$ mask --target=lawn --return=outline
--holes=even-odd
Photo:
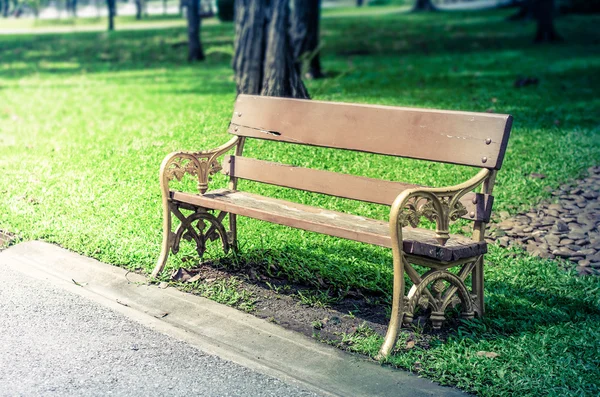
[[[149,273],[159,252],[162,235],[158,167],[165,154],[178,149],[198,150],[215,147],[228,139],[226,131],[236,94],[231,68],[233,25],[208,23],[202,31],[208,61],[194,65],[187,65],[184,27],[125,31],[10,36],[0,35],[0,225],[23,240],[42,239],[114,265]],[[504,113],[513,114],[515,122],[504,165],[495,187],[495,210],[514,214],[550,197],[548,190],[583,174],[588,167],[600,164],[600,16],[568,16],[558,19],[558,30],[567,40],[557,45],[532,46],[533,24],[505,22],[508,11],[411,15],[379,8],[373,15],[359,16],[353,10],[324,12],[322,60],[330,78],[306,83],[314,99]],[[486,281],[487,317],[461,324],[446,337],[428,336],[426,330],[416,330],[416,347],[404,348],[415,333],[404,334],[390,363],[430,378],[481,395],[597,395],[600,391],[600,278],[578,277],[557,267],[557,262],[532,258],[522,251],[491,247],[487,256]],[[314,279],[324,279],[332,294],[340,297],[347,290],[359,290],[388,304],[391,292],[391,251],[256,221],[240,220],[241,259],[267,269],[276,262],[279,275],[290,281],[316,287]],[[277,143],[249,142],[246,154],[293,164],[436,186],[456,183],[475,173],[469,168],[306,147],[281,148]],[[245,189],[386,220],[386,208],[246,182]],[[373,356],[382,338],[365,327],[345,336],[343,347]],[[514,81],[526,77],[536,78],[539,83],[517,88]],[[481,350],[500,354],[495,359],[476,355]],[[182,266],[181,256],[171,259],[170,267]],[[546,175],[544,179],[528,177],[532,172]],[[224,183],[224,178],[215,178],[216,188]]]

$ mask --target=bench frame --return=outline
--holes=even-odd
[[[472,211],[469,215],[460,199],[481,185],[481,195],[473,195],[473,204],[485,197],[491,196],[498,168],[482,168],[474,177],[463,183],[454,186],[439,188],[416,187],[407,189],[399,193],[391,205],[389,224],[393,258],[393,301],[389,326],[379,354],[380,358],[388,356],[395,346],[399,329],[403,323],[411,323],[416,307],[431,308],[430,319],[435,330],[439,329],[444,321],[446,308],[461,304],[463,318],[469,319],[484,314],[484,295],[483,254],[456,261],[442,261],[410,254],[403,250],[403,227],[417,227],[422,216],[436,224],[436,238],[442,247],[449,238],[449,224],[461,217],[475,218],[472,236],[473,242],[484,242],[486,223],[489,219],[476,217]],[[186,174],[197,178],[200,197],[207,192],[211,176],[222,170],[228,176],[230,172],[218,163],[218,158],[233,150],[236,156],[242,155],[246,137],[237,135],[223,145],[211,150],[195,152],[180,151],[169,154],[163,161],[160,170],[160,184],[162,193],[163,221],[163,240],[161,253],[151,276],[157,277],[163,269],[170,252],[177,254],[181,239],[194,240],[200,258],[204,254],[207,241],[220,240],[225,252],[237,246],[236,214],[219,211],[217,215],[210,212],[214,210],[173,199],[174,192],[169,189],[169,182],[182,179]],[[511,125],[512,119],[509,115],[501,150],[503,155]],[[431,268],[425,274],[419,274],[411,264],[417,264]],[[229,189],[237,190],[237,177],[230,174]],[[405,273],[411,280],[414,286],[405,294]],[[180,223],[174,232],[172,222],[173,214]],[[451,273],[448,268],[461,266],[457,274]],[[229,131],[235,134],[239,129],[232,123]],[[224,220],[229,215],[229,230],[225,229]],[[471,275],[471,289],[467,288],[465,281]],[[181,209],[193,211],[190,215],[183,215]],[[491,213],[491,208],[486,208],[487,213]],[[491,201],[485,204],[491,207]]]

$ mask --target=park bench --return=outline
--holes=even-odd
[[[392,313],[387,333],[379,354],[386,357],[395,345],[398,329],[402,323],[410,323],[417,308],[430,309],[430,320],[435,330],[441,326],[447,308],[460,303],[462,318],[470,318],[484,313],[483,257],[487,250],[484,234],[493,203],[492,190],[497,172],[502,164],[512,122],[510,115],[351,104],[257,96],[239,95],[229,127],[233,138],[224,145],[209,151],[172,153],[164,159],[160,172],[164,214],[162,251],[152,275],[156,277],[164,268],[169,252],[178,253],[181,237],[195,241],[198,254],[203,255],[207,241],[220,239],[225,250],[237,246],[236,216],[243,216],[392,249],[394,277]],[[475,167],[479,170],[472,178],[455,186],[434,188],[281,164],[243,156],[244,142],[250,138],[357,151]],[[295,189],[390,206],[389,223],[237,190],[238,178]],[[197,179],[199,194],[170,190],[169,181],[180,180],[186,173]],[[449,224],[461,218],[474,222],[472,237],[449,234]],[[229,177],[229,188],[208,191],[209,177],[220,171]],[[436,224],[435,231],[418,227],[422,216]],[[405,296],[405,274],[414,284]],[[412,264],[431,269],[421,275]],[[172,229],[172,215],[181,222],[176,230]],[[468,276],[472,276],[470,289],[466,286]],[[228,215],[229,231],[223,221]]]

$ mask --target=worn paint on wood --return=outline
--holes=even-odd
[[[366,105],[255,96],[239,95],[229,129],[230,134],[286,142],[367,152],[500,170],[506,148],[512,123],[510,115]]]

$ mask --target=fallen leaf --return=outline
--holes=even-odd
[[[162,312],[160,313],[152,315],[157,318],[163,318],[165,317],[170,313],[166,312]]]
[[[116,299],[116,302],[121,305],[128,307],[129,306],[128,304],[123,302],[118,299]]]
[[[528,176],[531,178],[535,178],[542,179],[546,178],[546,175],[539,173],[532,173]]]
[[[499,356],[499,354],[494,352],[480,351],[478,351],[477,354],[478,357],[486,357],[492,359]]]
[[[196,275],[192,277],[187,280],[187,283],[192,283],[197,281],[201,279],[201,275],[199,274]]]
[[[170,279],[176,281],[185,282],[189,280],[189,279],[193,277],[189,270],[182,268],[178,268],[180,269],[175,269],[172,273],[170,277]]]
[[[413,340],[409,341],[408,341],[406,345],[406,349],[411,349],[415,347],[415,341],[411,341]]]

